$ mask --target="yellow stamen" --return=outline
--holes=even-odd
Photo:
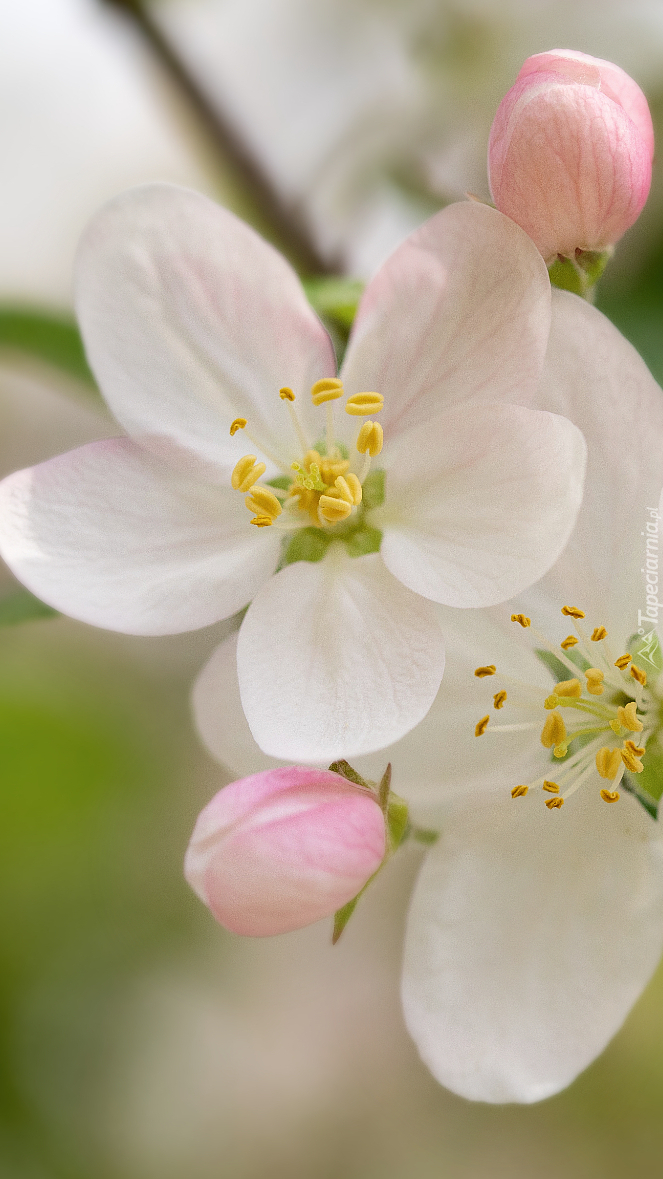
[[[363,416],[369,414],[380,412],[384,404],[384,399],[383,395],[375,392],[361,392],[351,396],[346,403],[345,410],[349,415],[356,416]]]
[[[550,748],[554,746],[558,746],[565,740],[567,733],[564,722],[560,713],[556,711],[552,711],[546,720],[541,735],[541,743],[546,748]]]
[[[615,661],[614,666],[618,667],[620,670],[624,670],[629,664],[632,658],[630,654],[624,654]]]
[[[561,796],[548,799],[545,804],[547,808],[551,810],[558,809],[562,807],[564,803],[564,798]]]
[[[628,739],[624,741],[624,748],[628,750],[636,756],[640,757],[643,756],[646,750],[645,747],[641,747],[637,745],[632,739]]]
[[[259,515],[268,515],[274,518],[278,517],[282,512],[282,508],[280,503],[276,496],[268,489],[259,485],[254,485],[250,493],[245,500],[246,507],[251,511]]]
[[[552,781],[544,780],[543,784],[542,789],[552,794],[559,794],[559,785]]]
[[[295,395],[293,391],[290,387],[282,387],[279,391],[279,395],[282,400],[287,400],[290,402],[295,402]]]
[[[596,767],[600,776],[610,780],[614,779],[622,763],[621,749],[616,748],[603,747],[596,753]]]
[[[494,695],[493,700],[493,704],[494,708],[498,710],[503,707],[507,699],[507,694],[506,690],[501,690]]]
[[[618,706],[618,724],[634,732],[640,732],[643,728],[643,724],[637,716],[635,701],[631,701],[625,706]]]
[[[350,514],[352,510],[352,505],[343,499],[329,495],[321,495],[318,504],[318,510],[323,519],[329,523],[335,523],[346,519]]]
[[[604,678],[604,674],[601,670],[594,668],[588,668],[585,672],[587,683],[587,693],[598,696],[603,694],[603,686],[602,682]]]
[[[368,453],[373,458],[381,452],[383,445],[383,430],[381,425],[377,422],[367,421],[360,428],[356,443],[356,449],[360,454],[364,454]]]
[[[475,729],[475,736],[478,737],[484,734],[487,728],[490,718],[488,714],[476,724]]]
[[[361,503],[363,491],[362,490],[362,486],[357,476],[354,473],[350,472],[345,475],[345,481],[352,495],[354,505],[357,506]],[[336,485],[338,485],[338,480],[336,480]]]
[[[361,502],[362,492],[361,485],[356,477],[349,474],[347,479],[342,476],[338,476],[335,480],[335,487],[341,499],[352,506],[356,506]],[[354,487],[350,487],[350,480],[354,482]]]
[[[582,687],[578,678],[573,678],[565,681],[561,681],[555,686],[554,691],[555,695],[559,697],[578,698],[582,696]]]
[[[591,636],[591,641],[597,642],[603,640],[607,635],[607,629],[603,626],[599,626],[594,629]]]
[[[484,678],[492,675],[496,673],[496,665],[486,665],[485,666],[481,666],[475,669],[474,675],[479,678]]]
[[[527,794],[529,789],[528,785],[518,785],[513,787],[511,791],[511,797],[514,798],[523,797]]]
[[[517,614],[511,614],[511,621],[519,623],[523,628],[531,627],[531,619],[521,612]]]
[[[579,641],[577,637],[573,635],[569,635],[562,641],[560,645],[562,649],[567,650],[572,647],[576,645]]]
[[[246,455],[237,462],[231,475],[231,484],[232,488],[241,492],[248,492],[251,488],[266,471],[266,465],[263,463],[256,463],[256,455]]]
[[[271,516],[265,515],[257,515],[249,522],[258,527],[265,527],[273,525],[273,520]]]
[[[314,405],[318,406],[327,402],[339,399],[343,393],[343,384],[341,380],[337,378],[323,378],[314,383],[311,389],[311,397]]]
[[[585,613],[577,607],[567,606],[563,606],[561,609],[561,613],[566,616],[569,616],[574,618],[579,619],[585,618]]]
[[[619,791],[610,791],[606,789],[600,789],[600,797],[607,803],[613,803],[619,800],[620,796]]]
[[[544,708],[547,710],[551,710],[557,708],[560,702],[558,698],[555,694],[551,694],[545,699],[544,704]]]
[[[628,748],[626,742],[621,751],[621,756],[625,766],[628,770],[634,773],[639,773],[643,771],[644,767],[642,762],[632,749]]]
[[[230,427],[230,437],[234,436],[238,430],[246,428],[247,423],[247,419],[240,417],[234,419]]]
[[[647,682],[647,673],[635,664],[631,664],[630,671],[630,675],[643,687],[645,687]]]

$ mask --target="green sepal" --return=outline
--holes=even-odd
[[[652,630],[642,636],[636,633],[628,640],[627,649],[639,666],[645,665],[642,670],[650,668],[659,675],[663,669],[663,654],[657,632],[652,624]]]
[[[313,448],[323,457],[327,457],[327,444],[325,439],[320,439],[314,443]],[[334,447],[339,453],[344,460],[348,460],[349,454],[348,448],[344,443],[337,440],[334,443]]]
[[[25,589],[20,589],[0,599],[0,626],[8,626],[39,619],[58,617],[58,612],[41,601]]]
[[[540,649],[536,648],[534,652],[540,661],[547,667],[556,683],[569,679],[569,670],[554,653],[544,649]],[[574,648],[570,648],[566,653],[568,659],[577,667],[579,672],[582,673],[590,666],[588,661]]]
[[[384,503],[385,495],[385,480],[386,472],[381,469],[376,469],[369,472],[362,486],[362,506],[367,510],[379,507]]]
[[[310,526],[297,531],[286,546],[283,562],[284,566],[300,561],[318,562],[324,557],[333,538],[330,534],[326,533],[320,529]]]
[[[0,306],[0,348],[20,352],[33,357],[60,370],[90,390],[96,392],[96,385],[86,360],[81,337],[75,322],[67,316],[60,313],[25,307]]]
[[[663,750],[650,742],[647,747],[643,762],[644,769],[641,773],[628,775],[632,784],[635,788],[633,792],[645,795],[657,804],[663,795]],[[637,740],[637,733],[632,736]]]
[[[354,784],[358,786],[366,788],[370,785],[353,769],[346,760],[341,759],[332,763],[329,767],[329,771],[338,774]]]
[[[634,775],[625,772],[620,783],[622,789],[633,796],[654,820],[658,818],[659,801],[640,788],[638,780],[644,776],[644,770],[642,774]]]
[[[340,909],[334,915],[334,921],[332,939],[332,946],[337,943],[356,907],[361,895],[361,891],[359,894]]]
[[[352,325],[365,284],[359,280],[341,277],[322,277],[303,280],[304,290],[311,305],[320,316],[330,318],[347,331]]]
[[[426,846],[432,846],[440,839],[440,832],[430,829],[425,828],[411,827],[407,833],[412,839]]]
[[[294,480],[294,471],[292,479],[286,475],[282,475],[266,481],[269,486],[279,489],[287,491]]]
[[[387,856],[391,855],[398,849],[406,834],[408,826],[408,807],[403,799],[392,793],[389,797],[387,812],[387,831],[388,849]]]
[[[613,253],[612,248],[602,252],[578,250],[573,258],[569,257],[558,256],[548,268],[551,284],[557,288],[569,291],[589,300],[592,296],[593,288],[604,272],[605,268]]]
[[[380,529],[367,525],[363,525],[358,528],[343,541],[350,557],[355,558],[379,551],[381,546],[382,538],[382,533]]]

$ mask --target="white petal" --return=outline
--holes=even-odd
[[[647,508],[657,509],[663,481],[663,394],[636,351],[601,313],[578,297],[557,290],[553,294],[553,319],[544,376],[537,398],[538,405],[570,417],[583,432],[588,446],[588,463],[583,504],[575,531],[558,564],[525,602],[540,615],[546,599],[557,603],[557,618],[561,604],[572,600],[591,616],[592,625],[605,624],[617,646],[638,629],[637,608],[644,609],[645,529],[651,517]]]
[[[544,262],[529,238],[516,224],[486,205],[469,202],[451,205],[430,219],[394,252],[368,287],[359,309],[342,372],[348,393],[373,389],[386,397],[381,419],[386,435],[427,421],[444,406],[476,398],[526,403],[532,398],[542,369],[550,322],[550,285]]]
[[[598,789],[573,798],[561,811],[547,811],[540,793],[482,808],[472,807],[449,819],[442,838],[425,861],[411,907],[406,943],[403,994],[406,1022],[426,1064],[443,1085],[470,1099],[494,1102],[532,1102],[547,1097],[569,1084],[602,1050],[620,1026],[657,965],[663,942],[663,861],[660,828],[635,801],[623,795],[619,802],[608,806],[598,798]]]
[[[245,605],[279,562],[279,540],[251,527],[242,497],[228,489],[191,481],[151,459],[128,439],[116,439],[88,445],[8,477],[0,485],[0,550],[7,564],[26,586],[51,606],[90,624],[134,634],[174,633],[202,627],[232,614]]]
[[[238,777],[244,777],[286,764],[284,760],[272,758],[262,752],[253,738],[241,704],[237,671],[237,636],[236,632],[219,645],[197,678],[192,692],[192,703],[196,727],[203,742],[214,757]]]
[[[297,277],[286,261],[242,221],[204,196],[169,185],[149,185],[129,191],[108,204],[91,223],[80,247],[77,272],[77,308],[89,360],[113,413],[130,434],[162,438],[223,466],[233,465],[240,455],[254,449],[240,432],[231,440],[228,427],[236,416],[248,418],[249,428],[267,445],[300,454],[286,408],[279,399],[279,387],[291,386],[300,400],[302,418],[320,431],[310,400],[310,385],[320,377],[336,373],[330,340],[308,304]]]
[[[387,502],[374,518],[384,532],[381,554],[389,570],[411,589],[435,601],[458,607],[482,607],[500,602],[528,587],[551,567],[568,540],[581,502],[586,448],[580,431],[564,417],[511,405],[489,404],[450,408],[427,423],[395,438],[385,451],[384,464],[387,469]]]
[[[374,751],[397,740],[423,718],[433,701],[444,670],[443,640],[432,605],[404,587],[387,571],[378,553],[351,560],[339,545],[332,545],[323,562],[299,562],[283,569],[257,594],[241,626],[238,643],[238,674],[243,707],[256,742],[270,756],[298,761],[319,761]]]

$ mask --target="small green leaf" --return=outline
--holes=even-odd
[[[342,759],[332,763],[329,767],[330,772],[336,773],[343,777],[354,784],[363,787],[368,787],[366,781],[352,768],[346,760]]]
[[[363,484],[362,489],[362,506],[367,510],[379,507],[384,503],[385,495],[385,478],[386,472],[380,468],[370,471]]]
[[[360,893],[335,913],[332,940],[333,946],[337,943],[356,907],[361,894]]]
[[[87,363],[80,334],[74,320],[63,314],[26,307],[0,306],[0,347],[23,352],[59,369],[91,389],[96,390],[94,378]]]
[[[45,604],[25,589],[20,589],[0,599],[0,626],[14,625],[32,620],[57,617],[58,612]]]
[[[429,846],[433,845],[439,840],[440,833],[435,830],[415,827],[411,827],[411,838],[420,843]]]
[[[355,317],[358,304],[364,289],[364,283],[359,280],[340,277],[323,277],[304,280],[304,287],[308,300],[319,315],[331,318],[346,330],[351,327]]]
[[[387,825],[389,852],[390,855],[397,850],[404,837],[408,824],[408,807],[404,800],[392,793],[389,798],[387,817]]]
[[[637,664],[645,670],[651,669],[658,674],[663,670],[663,656],[657,631],[653,628],[649,632],[642,636],[636,633],[629,639],[628,650]]]
[[[289,542],[286,548],[283,562],[284,566],[300,561],[318,562],[324,557],[331,542],[332,536],[312,526],[298,530]]]
[[[626,773],[622,776],[621,786],[624,790],[634,796],[652,818],[656,820],[658,817],[658,800],[640,788],[639,781],[644,775],[644,770],[642,774],[634,775]]]
[[[350,557],[355,558],[375,552],[379,552],[382,540],[382,533],[380,529],[366,525],[359,527],[350,535],[344,541],[346,549]]]

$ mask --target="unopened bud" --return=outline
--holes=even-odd
[[[619,239],[639,215],[649,193],[653,152],[653,127],[645,96],[635,82],[617,65],[575,51],[555,50],[527,58],[514,85],[500,104],[491,130],[488,154],[490,186],[496,207],[519,224],[531,237],[548,263],[558,255],[573,257],[576,251],[604,252]]]
[[[187,881],[221,924],[233,932],[248,936],[268,936],[298,929],[333,914],[356,895],[381,864],[386,850],[384,814],[370,790],[353,784],[335,772],[292,766],[262,772],[232,783],[220,790],[199,815],[185,858],[184,870]]]

